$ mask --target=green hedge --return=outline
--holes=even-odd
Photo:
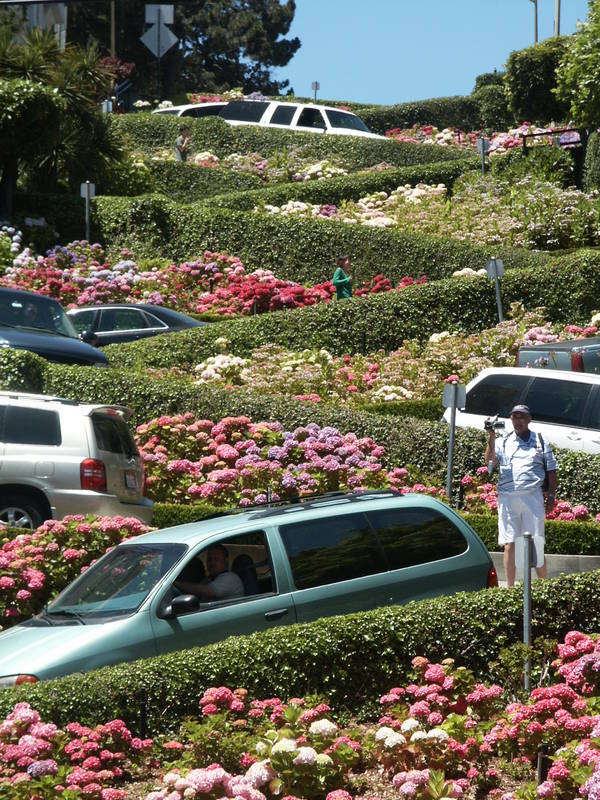
[[[230,126],[219,118],[185,119],[191,134],[192,153],[209,150],[220,158],[233,152],[242,153],[258,152],[267,158],[282,150],[301,148],[304,156],[313,158],[318,161],[324,158],[336,157],[342,159],[348,170],[353,171],[385,161],[396,166],[404,166],[464,158],[464,153],[457,149],[431,145],[425,145],[342,135],[338,136],[297,132],[250,125]],[[161,148],[173,148],[181,120],[170,115],[155,115],[148,113],[112,115],[110,122],[116,127],[118,138],[131,148],[150,154]]]
[[[600,524],[592,522],[576,522],[553,520],[547,520],[545,524],[545,553],[554,554],[600,556]],[[501,549],[498,544],[498,523],[497,516],[492,514],[461,514],[464,518],[474,529],[490,551],[497,551]]]
[[[85,237],[85,201],[76,195],[65,194],[19,193],[15,195],[14,208],[15,212],[24,216],[38,217],[43,216],[46,220],[56,231],[61,243],[82,239]]]
[[[448,656],[475,671],[482,681],[490,677],[489,666],[503,648],[522,640],[522,592],[518,589],[494,589],[423,601],[299,625],[293,625],[242,637],[232,637],[220,643],[37,684],[30,684],[0,692],[0,715],[5,716],[17,702],[29,702],[45,718],[61,727],[73,720],[93,726],[100,721],[119,718],[139,733],[139,695],[143,687],[147,693],[147,718],[149,735],[177,730],[178,721],[197,710],[199,696],[211,685],[244,686],[256,697],[289,697],[315,693],[324,694],[335,709],[347,708],[353,711],[376,702],[378,697],[392,686],[407,682],[412,671],[411,658],[424,654],[436,662]],[[533,582],[532,638],[562,638],[571,628],[594,633],[600,629],[600,580],[597,572]]]
[[[293,182],[266,186],[256,191],[235,192],[214,196],[206,201],[206,205],[213,207],[227,208],[238,211],[249,210],[262,203],[276,205],[280,205],[289,200],[298,200],[306,202],[324,204],[328,203],[337,204],[344,200],[357,200],[367,194],[377,191],[391,192],[401,185],[423,183],[433,184],[442,183],[451,188],[455,180],[469,170],[478,168],[478,159],[474,157],[461,160],[443,162],[391,169],[362,174],[356,173],[346,176],[303,182]]]
[[[335,406],[308,403],[277,395],[268,395],[250,390],[230,390],[207,386],[195,386],[186,381],[173,379],[154,380],[127,370],[93,370],[86,367],[70,367],[51,365],[46,372],[45,392],[86,402],[98,402],[122,404],[133,407],[137,423],[162,415],[190,411],[215,421],[229,415],[245,415],[254,420],[280,421],[285,428],[291,429],[311,422],[334,426],[344,432],[351,431],[360,436],[369,436],[386,447],[384,465],[413,467],[426,476],[445,482],[449,432],[448,426],[444,423],[409,417],[382,416]],[[594,513],[600,512],[600,457],[578,452],[558,450],[560,497],[575,504],[584,503]],[[457,429],[454,465],[456,479],[482,465],[485,442],[483,431],[472,429]],[[156,339],[172,339],[173,335]]]
[[[165,528],[199,521],[216,513],[221,513],[223,509],[204,504],[200,504],[184,505],[172,503],[155,503],[153,510],[152,525],[157,528]]]
[[[359,352],[364,340],[366,353],[381,349],[390,351],[400,346],[404,339],[426,339],[434,332],[460,330],[474,334],[497,323],[496,299],[492,284],[485,276],[448,279],[390,292],[298,309],[227,320],[204,328],[107,348],[106,352],[113,365],[133,368],[138,364],[159,367],[198,363],[215,352],[214,341],[220,337],[227,337],[232,354],[245,356],[266,342],[276,343],[293,350],[324,347],[334,355]],[[529,310],[544,305],[549,321],[586,323],[597,306],[600,289],[600,255],[594,251],[585,251],[574,256],[548,262],[547,266],[507,271],[502,279],[501,291],[504,307],[508,308],[512,302],[519,301]]]
[[[568,36],[549,38],[535,45],[516,51],[511,52],[506,63],[505,82],[511,112],[514,118],[520,121],[526,120],[543,124],[565,120],[569,111],[568,103],[561,102],[553,91],[557,86],[556,71],[567,46]]]
[[[548,260],[548,255],[515,248],[479,246],[453,239],[391,229],[377,229],[335,221],[289,216],[282,217],[207,207],[200,203],[180,206],[161,195],[146,195],[133,198],[97,197],[92,204],[92,235],[117,254],[123,246],[130,248],[139,257],[161,257],[178,260],[198,257],[204,250],[227,251],[241,257],[248,269],[271,268],[278,277],[306,283],[320,282],[331,277],[337,257],[344,252],[352,255],[354,278],[357,284],[381,272],[395,280],[407,275],[418,277],[425,273],[430,280],[448,276],[455,270],[467,267],[482,268],[491,255],[501,257],[506,267],[536,265]]]
[[[454,96],[409,102],[388,106],[375,106],[360,109],[359,115],[373,132],[384,134],[386,130],[394,128],[409,128],[416,124],[431,124],[440,129],[448,127],[455,127],[466,131],[475,130],[480,127],[479,105],[476,99],[471,96]]]
[[[23,392],[41,393],[43,390],[45,373],[48,363],[45,359],[31,352],[25,350],[9,348],[0,348],[0,390],[15,390]]]
[[[187,203],[217,195],[233,192],[242,194],[250,190],[257,190],[264,186],[263,181],[256,175],[228,170],[203,167],[188,162],[166,161],[148,161],[147,165],[154,180],[157,191],[180,203]]]

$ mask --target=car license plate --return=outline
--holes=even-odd
[[[136,473],[133,471],[125,471],[125,484],[126,488],[131,489],[137,489],[137,484]]]

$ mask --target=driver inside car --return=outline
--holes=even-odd
[[[244,596],[244,587],[241,578],[229,569],[229,555],[226,547],[221,544],[210,545],[207,551],[206,561],[209,580],[201,581],[176,580],[173,585],[181,592],[198,596],[200,600],[206,602],[236,598]]]

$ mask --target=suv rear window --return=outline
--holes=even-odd
[[[223,107],[219,114],[222,118],[226,119],[253,122],[259,122],[270,102],[258,101],[231,101],[228,105]]]
[[[137,453],[137,448],[130,431],[125,422],[121,419],[117,417],[110,417],[103,414],[94,414],[92,417],[92,422],[97,445],[100,450],[114,453],[123,454],[130,458]]]
[[[330,517],[280,526],[280,532],[291,566],[295,584],[298,589],[310,588],[361,577],[386,571],[386,566],[380,546],[363,513]]]
[[[422,508],[411,508],[407,509],[391,509],[368,512],[367,516],[383,546],[391,570],[432,562],[458,555],[467,550],[467,542],[461,533],[449,518],[434,509]]]
[[[9,405],[0,410],[0,441],[7,443],[58,446],[62,443],[60,422],[58,413],[51,410]]]
[[[529,375],[492,374],[484,378],[467,393],[465,411],[466,413],[490,416],[497,414],[501,416],[508,417],[512,408],[518,403],[526,386],[531,379]]]

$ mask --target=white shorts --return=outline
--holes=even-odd
[[[543,495],[540,489],[525,492],[501,494],[498,498],[498,518],[499,536],[498,541],[499,545],[514,543],[516,538],[527,532],[534,536],[544,538],[545,508]]]

